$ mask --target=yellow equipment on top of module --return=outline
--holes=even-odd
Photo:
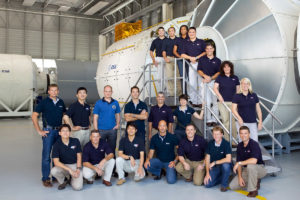
[[[117,41],[126,38],[130,36],[138,33],[142,31],[142,20],[140,20],[134,23],[129,23],[123,22],[115,26],[115,41]]]

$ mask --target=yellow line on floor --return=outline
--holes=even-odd
[[[233,190],[236,192],[242,194],[246,196],[248,195],[248,192],[243,190]],[[258,195],[257,194],[256,199],[263,200],[268,200],[266,198]]]

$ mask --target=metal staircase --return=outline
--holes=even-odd
[[[151,62],[143,67],[143,71],[137,80],[135,85],[140,87],[140,92],[141,94],[140,99],[144,101],[148,106],[150,111],[151,106],[156,104],[157,84],[160,91],[166,92],[164,90],[166,81],[174,81],[174,91],[175,96],[166,96],[166,105],[173,107],[178,106],[178,98],[176,95],[176,85],[178,80],[182,80],[183,86],[183,93],[185,93],[185,85],[189,86],[189,89],[193,91],[198,91],[193,87],[191,86],[186,76],[178,77],[176,73],[177,65],[177,60],[183,60],[183,74],[185,74],[185,65],[189,65],[189,70],[197,71],[184,59],[178,59],[176,58],[174,62],[174,78],[168,78],[168,79],[164,77],[163,66],[162,68],[161,77],[154,78],[156,74],[156,71],[152,69],[153,64]],[[279,164],[275,161],[274,157],[275,153],[275,146],[276,144],[279,148],[283,147],[279,141],[275,138],[274,133],[275,133],[274,126],[275,122],[282,123],[260,100],[260,105],[269,113],[272,118],[272,129],[270,132],[263,124],[263,131],[270,137],[272,141],[270,145],[272,149],[272,156],[260,143],[260,147],[263,155],[263,159],[265,162],[265,168],[267,169],[268,173],[273,175],[281,171],[282,169]],[[233,114],[230,108],[223,102],[223,104],[230,114],[230,125],[229,130],[226,128],[220,119],[212,110],[206,103],[204,103],[204,120],[200,120],[192,118],[193,122],[204,138],[208,140],[212,138],[211,131],[212,127],[207,127],[206,122],[206,114],[211,113],[214,117],[218,123],[218,125],[222,127],[224,131],[224,134],[228,134],[230,139],[230,143],[235,142],[233,143],[238,144],[238,139],[232,136],[232,120],[238,120]],[[206,91],[210,92],[216,96],[212,88],[204,84],[204,98],[199,94],[197,92],[197,96],[202,100],[202,102],[206,102]],[[121,136],[125,131],[125,127],[126,123],[123,116],[123,112],[125,105],[121,106],[121,115],[120,130]],[[235,153],[236,149],[233,147],[233,161],[235,161]],[[131,95],[129,94],[125,102],[129,102]],[[197,74],[198,78],[202,79],[199,74]],[[159,63],[159,65],[164,65],[164,63]],[[152,95],[154,91],[155,95]]]

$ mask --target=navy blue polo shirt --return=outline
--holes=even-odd
[[[206,154],[209,154],[210,156],[210,163],[214,162],[215,161],[220,160],[226,157],[227,154],[232,154],[232,153],[229,142],[227,141],[223,138],[221,142],[220,146],[216,146],[215,144],[215,140],[211,140],[208,144],[206,150]]]
[[[175,44],[173,45],[177,46],[177,53],[180,55],[184,53],[184,48],[185,44],[189,38],[188,37],[184,38],[180,37],[176,37]]]
[[[49,97],[43,99],[36,107],[34,111],[34,112],[41,113],[42,113],[43,128],[44,127],[46,127],[48,125],[53,127],[57,127],[61,126],[62,122],[63,113],[66,112],[65,104],[64,103],[62,99],[58,99],[58,100],[55,104],[54,101]]]
[[[101,160],[102,160],[105,158],[105,154],[107,155],[113,152],[110,147],[108,143],[102,139],[100,139],[98,146],[98,148],[95,148],[91,142],[91,141],[86,144],[83,149],[82,163],[83,162],[88,162],[92,164],[93,165],[99,164]]]
[[[186,110],[182,111],[181,109],[180,111],[180,106],[178,106],[174,111],[174,116],[176,116],[178,122],[176,126],[176,130],[185,130],[186,125],[190,124],[191,122],[192,115],[194,114],[195,110],[192,108],[188,106],[187,105]]]
[[[139,100],[139,102],[136,106],[132,101],[129,102],[125,105],[124,114],[129,113],[136,114],[140,114],[144,109],[147,113],[148,111],[147,105],[144,102]],[[145,120],[137,120],[133,122],[136,124],[138,130],[137,135],[138,136],[144,136],[145,134]]]
[[[226,101],[231,102],[233,98],[234,94],[236,94],[236,86],[240,85],[239,79],[237,76],[233,75],[233,76],[220,75],[216,78],[215,82],[219,84],[219,91],[225,102]]]
[[[237,147],[237,157],[236,161],[239,162],[239,161],[243,161],[247,160],[251,158],[256,158],[257,160],[257,164],[264,164],[264,162],[262,159],[262,155],[261,150],[258,143],[252,139],[250,139],[246,147],[245,148],[243,142],[240,142]]]
[[[133,156],[134,159],[140,159],[140,152],[145,152],[145,148],[144,141],[138,137],[134,137],[133,141],[131,142],[127,136],[121,139],[119,145],[119,151],[123,151],[124,154],[128,156]]]
[[[89,127],[90,123],[89,118],[91,113],[89,104],[84,103],[83,105],[78,101],[77,101],[70,105],[66,113],[71,119],[74,126]]]
[[[195,135],[193,141],[189,141],[186,137],[180,141],[179,147],[178,150],[178,156],[184,156],[191,161],[201,161],[204,159],[206,146],[207,146],[207,143],[204,138],[198,135]]]
[[[152,122],[152,126],[153,128],[158,129],[158,125],[159,121],[164,120],[168,123],[166,124],[172,123],[174,122],[172,110],[171,108],[164,104],[162,107],[160,107],[157,105],[151,107],[150,113],[148,118],[148,122]]]
[[[184,51],[183,53],[188,55],[189,56],[195,57],[199,55],[204,52],[205,52],[206,44],[204,41],[204,40],[196,38],[196,40],[195,41],[191,41],[189,38],[184,44],[185,44],[184,47]]]
[[[154,51],[154,49],[156,53],[156,57],[163,57],[162,54],[162,49],[163,43],[166,38],[162,39],[161,39],[158,37],[152,41],[150,48],[151,51]]]
[[[176,136],[167,132],[167,134],[163,137],[158,133],[154,135],[151,139],[150,145],[150,149],[155,150],[156,154],[156,156],[159,160],[163,162],[167,162],[174,161],[175,157],[175,153],[174,149],[178,144],[178,140]]]
[[[221,63],[221,60],[219,58],[215,57],[214,57],[211,59],[210,59],[205,55],[201,57],[198,62],[198,66],[197,70],[200,70],[205,74],[209,76],[212,76],[218,72],[219,72]]]
[[[110,130],[114,128],[115,125],[116,127],[116,121],[115,114],[120,113],[120,107],[118,101],[117,101],[113,99],[112,98],[110,102],[107,102],[104,98],[102,99],[97,101],[94,108],[93,113],[98,115],[98,129],[106,130]]]
[[[256,103],[259,103],[259,100],[256,94],[248,92],[248,94],[247,96],[243,95],[243,93],[236,94],[233,96],[232,103],[238,104],[237,105],[238,112],[241,117],[245,123],[256,123]]]
[[[59,137],[53,146],[52,154],[52,158],[59,158],[59,161],[63,163],[64,164],[72,164],[77,163],[77,153],[81,153],[81,146],[79,140],[76,138],[69,137],[69,144],[67,145],[65,145],[62,141],[61,137]]]
[[[173,51],[174,45],[177,38],[176,36],[174,39],[168,38],[165,39],[163,43],[162,50],[163,51],[165,51],[167,56],[171,56],[172,57],[174,56]]]

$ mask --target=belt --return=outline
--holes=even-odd
[[[81,130],[89,130],[89,127],[81,127]]]
[[[60,127],[58,126],[54,127],[56,126],[51,126],[47,125],[46,128],[54,130],[59,130]]]

